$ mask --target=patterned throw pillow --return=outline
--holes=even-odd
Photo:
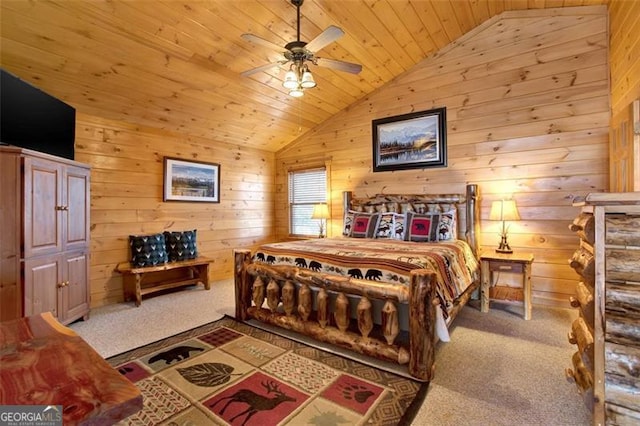
[[[439,226],[438,241],[442,241],[455,240],[457,237],[457,229],[456,218],[457,212],[455,208],[451,210],[447,211],[440,214],[440,221]]]
[[[353,222],[351,229],[351,236],[355,238],[374,238],[376,230],[380,215],[379,213],[366,213],[360,212],[354,215]]]
[[[393,232],[391,238],[400,240],[404,240],[405,232],[405,221],[406,219],[405,214],[394,213],[393,218]]]
[[[374,234],[374,238],[394,238],[394,218],[395,214],[391,212],[387,213],[380,213],[379,220]]]
[[[343,227],[343,233],[341,233],[345,236],[351,236],[351,231],[353,223],[353,219],[355,215],[357,212],[352,210],[348,210],[345,214],[344,216]]]
[[[196,234],[197,230],[192,231],[176,232],[165,232],[164,234],[166,242],[169,261],[173,262],[178,261],[197,258]]]
[[[136,236],[132,235],[129,237],[131,250],[131,262],[134,267],[156,266],[167,262],[168,258],[166,249],[165,238],[161,232],[157,234]]]
[[[408,211],[406,215],[405,240],[409,241],[424,242],[433,242],[438,241],[440,217],[440,214],[420,214]]]

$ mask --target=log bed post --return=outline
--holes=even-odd
[[[423,380],[430,380],[432,376],[435,353],[436,317],[436,310],[433,304],[437,303],[436,284],[436,274],[425,270],[416,270],[411,273],[409,310],[410,314],[409,321],[410,352],[409,373],[413,376]]]
[[[251,250],[239,249],[234,251],[234,259],[235,271],[234,275],[235,289],[235,300],[236,304],[235,317],[243,321],[248,320],[247,309],[251,306],[252,292],[250,281],[250,277],[247,271],[247,267],[251,261]]]
[[[480,250],[478,238],[479,234],[479,224],[478,220],[480,216],[479,208],[480,208],[478,188],[478,184],[468,184],[466,187],[466,220],[465,239],[470,246],[476,258],[479,258],[479,252]]]

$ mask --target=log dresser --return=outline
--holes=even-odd
[[[567,377],[575,382],[587,405],[593,411],[593,424],[640,424],[640,192],[624,193],[593,193],[582,199],[575,199],[573,204],[582,210],[569,227],[580,237],[580,244],[569,263],[582,277],[570,304],[579,310],[579,317],[573,322],[568,340],[578,348],[572,359],[573,368],[566,369]]]

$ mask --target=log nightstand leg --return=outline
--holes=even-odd
[[[481,263],[481,275],[480,298],[481,304],[480,308],[481,312],[485,313],[489,311],[489,295],[490,281],[489,262],[484,260]]]
[[[531,263],[526,263],[524,269],[523,279],[523,283],[524,315],[524,320],[530,320],[532,316],[532,298],[531,275]]]

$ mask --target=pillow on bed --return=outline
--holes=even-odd
[[[380,217],[380,213],[364,213],[360,212],[354,215],[353,222],[351,228],[351,237],[358,238],[374,238],[378,222]]]
[[[394,213],[393,218],[393,228],[392,226],[393,232],[391,238],[400,240],[404,240],[405,232],[405,228],[406,218],[405,214]]]
[[[440,216],[439,230],[438,241],[442,241],[455,240],[457,237],[457,226],[456,219],[457,211],[454,207],[454,209],[441,213]]]
[[[197,256],[197,251],[196,236],[197,230],[192,231],[176,232],[164,232],[168,255],[168,259],[172,262],[190,259],[195,259]]]
[[[406,213],[405,232],[405,241],[426,242],[433,242],[438,241],[439,231],[439,225],[441,218],[440,214],[421,214],[410,211]]]
[[[381,213],[374,234],[374,238],[394,238],[394,218],[395,214],[391,212],[384,212],[386,213]]]
[[[166,263],[168,260],[164,235],[161,233],[158,234],[134,236],[136,235],[130,235],[129,240],[131,251],[131,264],[135,267],[139,267],[154,266]]]
[[[349,210],[345,213],[343,221],[343,233],[342,231],[343,236],[350,236],[354,217],[358,212],[357,212],[353,210]]]

